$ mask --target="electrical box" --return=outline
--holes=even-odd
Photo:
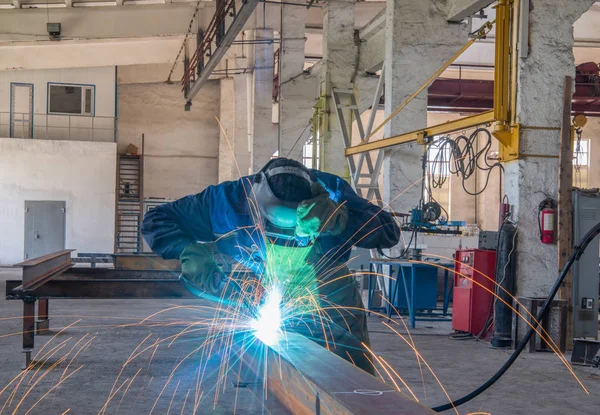
[[[476,336],[480,334],[485,327],[487,321],[493,314],[492,310],[495,274],[496,252],[491,250],[473,249],[458,249],[455,255],[455,271],[453,293],[452,320],[452,330],[471,333]]]
[[[496,250],[498,242],[498,231],[480,231],[479,235],[478,246],[479,249],[488,250]]]
[[[590,244],[579,260],[575,262],[572,269],[573,281],[573,337],[578,338],[589,338],[598,339],[598,303],[600,279],[599,274],[599,237],[596,237]],[[573,244],[578,244],[582,237],[600,221],[600,195],[575,190],[573,194]]]

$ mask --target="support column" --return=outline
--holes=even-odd
[[[251,79],[249,76],[240,75],[234,77],[235,89],[235,106],[236,110],[235,114],[234,133],[234,150],[236,165],[234,165],[234,178],[237,178],[251,174],[251,154],[249,126],[249,94]]]
[[[349,173],[348,166],[344,151],[345,146],[339,123],[337,119],[336,109],[331,96],[331,88],[352,88],[352,83],[356,67],[357,50],[354,33],[354,18],[355,0],[330,0],[324,7],[323,54],[320,84],[320,93],[328,96],[329,117],[328,126],[328,131],[324,133],[322,148],[322,160],[321,164],[322,170],[338,175],[349,180]],[[344,117],[348,123],[347,130],[351,132],[350,115],[349,110],[344,110],[348,114]],[[349,102],[342,102],[342,105],[349,104]]]
[[[539,237],[538,218],[538,207],[540,202],[547,197],[557,198],[558,186],[558,156],[559,152],[562,102],[565,75],[575,76],[573,49],[573,23],[594,4],[593,0],[574,0],[566,9],[560,0],[549,0],[542,2],[536,2],[529,15],[529,56],[518,61],[517,94],[517,121],[523,126],[520,131],[520,153],[533,155],[505,164],[505,190],[513,209],[513,214],[518,223],[517,258],[516,270],[517,280],[517,295],[536,297],[547,295],[558,274],[557,248],[555,244],[542,244]],[[525,127],[534,125],[537,129],[529,129]]]
[[[219,144],[218,171],[218,181],[219,183],[237,178],[235,164],[235,118],[236,114],[235,107],[235,99],[236,95],[235,86],[235,82],[233,78],[225,78],[220,80],[220,111],[219,120],[221,124]]]
[[[253,69],[252,80],[250,136],[251,142],[251,168],[253,172],[258,171],[272,156],[277,149],[278,139],[278,128],[273,122],[273,78],[274,56],[274,44],[264,41],[273,40],[273,29],[254,29],[254,35],[252,39],[258,42],[254,45],[252,55]]]
[[[303,74],[305,59],[305,26],[307,9],[303,7],[281,4],[281,40],[279,52],[280,65],[279,70],[279,155],[299,160],[302,153],[302,148],[310,134],[310,127],[305,129],[309,125],[312,115],[317,96],[317,90],[316,77]]]
[[[468,41],[466,26],[457,24],[449,24],[446,20],[448,6],[447,1],[431,0],[414,1],[410,0],[387,0],[386,20],[385,89],[385,112],[387,116],[398,107]],[[389,203],[393,211],[406,213],[416,206],[421,198],[422,180],[422,157],[424,153],[424,146],[416,144],[410,144],[396,147],[386,152],[384,164],[384,200]],[[385,126],[385,137],[427,127],[427,89],[409,104]]]

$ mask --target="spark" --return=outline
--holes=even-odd
[[[282,333],[282,318],[281,307],[282,297],[281,290],[276,286],[267,292],[264,304],[259,308],[257,318],[252,321],[250,325],[256,338],[260,339],[266,346],[273,346],[278,343]]]

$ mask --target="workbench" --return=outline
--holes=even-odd
[[[371,259],[370,264],[370,271],[368,285],[368,301],[367,308],[371,311],[377,311],[372,306],[375,289],[374,282],[377,276],[383,276],[387,285],[384,300],[384,307],[380,308],[390,319],[394,311],[400,312],[407,311],[409,316],[410,328],[415,328],[417,320],[428,321],[450,321],[451,314],[448,310],[452,295],[452,286],[449,282],[454,264],[447,262],[437,262],[425,263],[406,260],[384,259]],[[444,269],[443,304],[441,308],[437,306],[437,297],[438,293],[437,282],[438,269]],[[428,318],[417,318],[417,316],[425,316]],[[387,273],[383,270],[387,269]]]

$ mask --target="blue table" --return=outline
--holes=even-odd
[[[429,318],[417,320],[436,321],[450,321],[451,314],[447,311],[451,300],[453,284],[449,284],[450,273],[454,265],[452,263],[434,262],[430,263],[412,262],[405,260],[373,259],[370,263],[370,271],[368,285],[368,303],[367,308],[372,311],[380,310],[385,311],[389,319],[394,310],[401,311],[408,310],[411,328],[415,328],[417,316],[428,316]],[[386,276],[388,287],[385,307],[372,308],[372,301],[375,290],[373,282],[377,275]],[[437,270],[444,266],[444,283],[443,304],[442,308],[437,307]],[[389,272],[384,275],[384,266],[389,266]],[[423,310],[430,311],[426,314],[419,313],[416,310]],[[433,311],[441,311],[441,313],[433,313]],[[397,274],[394,279],[394,270]]]

